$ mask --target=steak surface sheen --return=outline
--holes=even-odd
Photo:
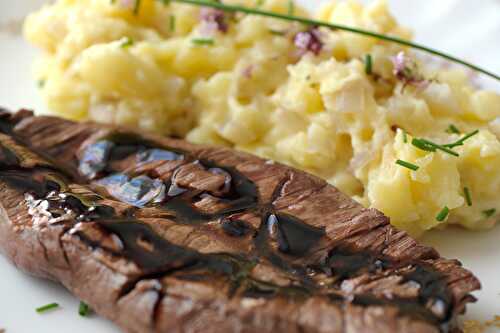
[[[394,229],[382,212],[364,208],[322,180],[291,168],[228,149],[193,145],[181,140],[142,134],[131,130],[88,123],[78,123],[51,117],[34,117],[28,110],[12,114],[2,110],[0,114],[0,246],[5,255],[19,268],[29,273],[58,281],[100,314],[112,320],[127,332],[437,332],[454,330],[457,317],[474,298],[468,293],[480,287],[478,280],[457,261],[442,259],[434,249],[419,244],[405,233]]]

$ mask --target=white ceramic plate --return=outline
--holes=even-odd
[[[389,1],[393,11],[400,21],[415,30],[417,41],[439,48],[483,66],[500,74],[500,1],[496,0],[447,0],[433,1],[396,0]],[[90,332],[115,333],[120,331],[107,321],[98,317],[82,318],[77,315],[78,301],[61,287],[53,283],[30,277],[19,271],[0,256],[0,328],[6,328],[8,333],[57,333],[61,332],[84,333]],[[422,241],[435,247],[446,257],[458,258],[482,280],[483,290],[475,294],[479,300],[476,304],[469,306],[466,318],[483,321],[500,314],[500,264],[498,257],[500,246],[500,226],[491,231],[476,233],[453,229],[432,232]],[[41,5],[44,0],[23,0],[11,1],[1,0],[0,8],[0,105],[15,109],[23,107],[45,110],[45,107],[37,94],[35,82],[31,77],[30,67],[36,52],[20,38],[21,21],[25,14]],[[63,309],[42,315],[36,314],[34,309],[38,306],[57,301]],[[313,0],[299,1],[312,10],[322,1]],[[496,90],[500,90],[500,83],[486,80],[482,83]]]

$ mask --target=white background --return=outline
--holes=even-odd
[[[415,30],[417,41],[440,49],[480,65],[496,73],[500,73],[500,1],[496,0],[393,0],[389,0],[392,11],[401,22]],[[98,317],[82,318],[77,315],[78,301],[62,288],[55,284],[30,277],[18,271],[0,256],[0,328],[6,328],[8,333],[57,333],[62,332],[83,333],[92,332],[107,333],[120,332],[112,324]],[[434,246],[445,256],[452,258],[458,258],[480,278],[483,284],[483,290],[475,294],[479,299],[478,303],[468,307],[467,319],[487,320],[500,313],[500,226],[492,231],[484,232],[468,232],[456,229],[430,232],[423,241]],[[0,0],[0,29],[8,25],[12,33],[0,33],[0,105],[15,109],[23,107],[43,110],[44,106],[37,94],[36,85],[31,76],[31,64],[36,52],[15,33],[16,24],[25,14],[41,5],[42,0],[20,0],[14,1]],[[41,315],[36,314],[34,308],[50,302],[58,302],[63,309]],[[489,88],[500,91],[500,83],[489,80],[482,82]],[[322,1],[304,0],[299,2],[312,9]]]

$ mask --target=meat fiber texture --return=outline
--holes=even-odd
[[[229,149],[193,145],[181,140],[142,134],[133,130],[86,123],[76,123],[53,117],[36,117],[26,110],[13,114],[3,110],[0,114],[0,249],[17,267],[33,275],[58,281],[102,316],[107,317],[127,332],[435,332],[456,330],[456,316],[464,311],[467,303],[475,299],[469,294],[480,287],[478,280],[457,261],[444,259],[432,248],[421,245],[405,233],[394,229],[383,214],[373,209],[366,209],[318,178],[282,165]]]

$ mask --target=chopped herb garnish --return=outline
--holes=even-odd
[[[176,17],[173,15],[171,15],[169,21],[169,27],[171,32],[175,32],[176,28]]]
[[[46,84],[46,80],[44,79],[39,79],[37,82],[38,89],[39,87],[40,89],[44,88],[45,84]]]
[[[138,15],[140,10],[141,2],[141,0],[135,0],[134,5],[133,11],[134,15]]]
[[[448,216],[449,214],[449,209],[446,205],[438,214],[436,217],[436,220],[440,222],[444,221]]]
[[[367,75],[371,75],[372,73],[372,58],[371,54],[367,54],[365,57],[365,71]]]
[[[416,165],[402,160],[397,159],[396,164],[397,164],[404,167],[414,171],[417,171],[419,168],[420,167]]]
[[[268,29],[268,30],[271,34],[279,36],[283,36],[287,34],[286,33],[285,31],[281,31],[272,29]]]
[[[493,208],[493,209],[486,210],[482,212],[485,217],[488,218],[492,217],[496,213],[496,209]]]
[[[406,143],[408,142],[407,133],[404,129],[403,131],[403,142]]]
[[[57,303],[52,303],[36,308],[36,312],[39,313],[43,313],[48,311],[51,310],[55,309],[59,307],[59,304]]]
[[[191,42],[196,45],[214,45],[215,43],[213,39],[207,38],[194,38],[196,39],[192,39]]]
[[[412,145],[422,150],[430,152],[435,152],[436,150],[437,149],[433,146],[428,144],[421,139],[415,138],[413,138],[412,143]]]
[[[472,206],[472,201],[469,188],[468,187],[464,187],[464,193],[466,201],[468,206]]]
[[[289,0],[288,3],[288,15],[294,15],[295,11],[295,5],[294,0]]]
[[[128,37],[123,37],[125,38],[122,38],[120,45],[121,48],[125,49],[133,45],[134,45],[134,40],[132,38]]]
[[[81,301],[80,300],[79,308],[78,313],[79,311],[79,315],[84,317],[88,316],[90,312],[90,308],[85,302]]]
[[[445,145],[440,145],[425,139],[419,138],[421,139],[413,139],[412,142],[413,145],[418,148],[425,151],[434,152],[437,150],[440,150],[454,156],[458,157],[460,155],[454,151],[450,149]]]
[[[460,146],[464,144],[464,142],[473,136],[477,135],[479,132],[479,130],[476,130],[472,132],[467,134],[462,138],[453,143],[444,145],[444,147],[453,148],[457,146]]]
[[[454,134],[460,134],[460,130],[454,125],[452,124],[451,123],[446,131],[447,133]]]

